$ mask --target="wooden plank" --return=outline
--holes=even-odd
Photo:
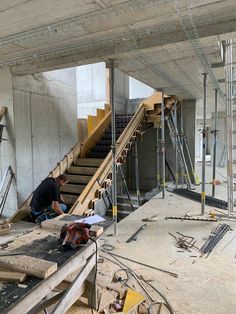
[[[160,92],[156,92],[149,97],[143,101],[143,106],[144,104],[145,109],[154,110],[155,108],[155,104],[161,104],[162,102],[162,93]]]
[[[111,107],[110,104],[105,104],[104,108],[105,110],[105,115],[106,115],[111,111]]]
[[[13,282],[23,282],[26,278],[26,273],[10,271],[1,271],[0,269],[0,281]]]
[[[94,130],[97,126],[98,122],[97,116],[89,115],[88,116],[88,135],[90,135]]]
[[[82,184],[86,184],[91,180],[92,176],[76,175],[66,174],[66,176],[69,182],[69,184],[72,183]]]
[[[67,290],[65,294],[59,302],[56,307],[52,312],[54,314],[58,314],[65,313],[75,302],[80,296],[79,294],[78,296],[78,290],[83,284],[96,263],[96,256],[94,253],[93,256],[91,256],[81,272],[80,272],[71,285]]]
[[[88,136],[88,121],[89,120],[80,118],[77,120],[78,136],[78,142],[82,143],[82,142],[86,141],[85,140]]]
[[[102,312],[105,308],[115,301],[118,295],[118,293],[114,291],[112,291],[104,290],[101,296],[101,298],[99,304],[98,312]]]
[[[7,111],[7,107],[1,107],[0,110],[0,123],[3,117]]]
[[[57,263],[52,262],[37,258],[29,256],[24,255],[21,255],[17,256],[1,256],[0,259],[0,265],[7,268],[15,270],[20,271],[27,274],[32,275],[39,278],[46,278],[56,271],[57,269]]]
[[[28,294],[17,302],[17,303],[12,305],[8,310],[7,314],[26,313],[34,307],[41,300],[50,292],[64,280],[69,274],[77,269],[79,265],[83,263],[83,261],[90,257],[96,250],[95,243],[90,242],[89,245],[84,248],[78,252],[58,269],[53,275],[44,280],[34,288],[28,292]]]
[[[70,174],[75,174],[88,175],[92,175],[90,176],[94,175],[98,168],[96,167],[77,166],[71,166],[68,170],[67,172]]]
[[[80,166],[99,167],[102,164],[103,160],[104,159],[98,158],[80,158],[76,160],[75,165]]]
[[[103,109],[97,108],[96,110],[96,114],[98,119],[97,120],[99,124],[104,118],[105,116],[105,110]]]
[[[54,232],[59,234],[61,230],[62,226],[66,224],[66,222],[62,220],[56,219],[50,219],[43,221],[41,224],[41,228],[45,230],[47,230],[54,233]]]
[[[60,190],[63,194],[63,192],[74,194],[79,194],[83,191],[86,186],[87,185],[82,185],[70,184],[66,184],[66,185],[61,187]]]
[[[83,143],[81,146],[81,156],[83,159],[86,155],[91,149],[91,148],[95,146],[95,145],[101,138],[105,132],[106,129],[110,126],[111,122],[111,112],[109,112],[104,118],[97,126],[93,131]]]

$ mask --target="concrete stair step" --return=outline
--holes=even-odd
[[[60,188],[61,193],[68,193],[72,194],[77,195],[81,194],[84,189],[87,186],[85,185],[69,184],[69,183],[64,186]]]
[[[74,164],[74,165],[79,166],[97,167],[99,167],[103,161],[103,159],[101,158],[85,158],[81,159],[77,159]]]
[[[82,184],[86,184],[91,180],[92,176],[79,175],[73,174],[67,174],[66,177],[67,177],[69,181],[69,185],[71,183]]]
[[[93,176],[97,170],[99,168],[97,167],[81,166],[71,166],[67,172],[69,174],[73,174],[86,175]]]

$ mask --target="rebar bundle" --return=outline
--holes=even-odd
[[[230,226],[226,224],[219,224],[217,227],[212,230],[209,237],[202,247],[200,248],[200,252],[202,252],[202,254],[206,254],[206,253],[210,254],[213,249],[217,244],[230,229]]]

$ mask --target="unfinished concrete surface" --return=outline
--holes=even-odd
[[[183,314],[220,314],[224,313],[231,314],[235,313],[236,300],[235,297],[236,286],[235,257],[235,241],[231,242],[226,248],[225,246],[236,234],[236,221],[224,222],[229,224],[233,230],[227,233],[223,239],[212,252],[208,258],[200,257],[198,250],[192,249],[191,252],[184,252],[175,246],[175,239],[169,233],[176,235],[176,232],[195,237],[196,245],[200,248],[208,237],[212,229],[223,221],[213,222],[165,220],[165,216],[182,216],[187,212],[194,217],[200,214],[201,209],[200,204],[167,192],[165,201],[160,196],[156,196],[118,224],[118,236],[108,236],[114,232],[112,227],[108,230],[103,238],[106,242],[115,246],[114,253],[151,265],[157,267],[179,274],[177,279],[167,274],[120,259],[127,266],[141,274],[148,280],[152,280],[151,284],[164,294],[174,309],[176,313]],[[141,220],[154,215],[157,215],[158,222],[147,222],[147,227],[138,235],[137,240],[126,244],[126,240],[140,227],[145,223]],[[213,209],[206,207],[206,213]],[[161,297],[156,300],[161,302]]]
[[[211,63],[220,65],[222,60],[219,42],[229,37],[234,38],[236,29],[235,16],[235,1],[231,0],[223,1],[210,0],[196,1],[167,0],[163,1],[140,0],[118,1],[99,0],[90,2],[72,0],[68,1],[51,1],[47,4],[44,0],[24,2],[24,0],[4,2],[1,6],[0,16],[2,22],[1,35],[0,66],[11,66],[14,73],[25,74],[45,71],[59,68],[104,61],[114,57],[117,61],[119,70],[134,77],[154,88],[164,88],[166,93],[179,95],[185,98],[195,98],[199,100],[198,104],[200,109],[202,102],[202,71],[210,72],[208,83],[209,91],[209,105],[212,104],[214,90],[216,86],[223,89],[224,83],[217,83],[218,79],[224,78],[223,67],[211,67]],[[24,23],[21,22],[24,15]]]

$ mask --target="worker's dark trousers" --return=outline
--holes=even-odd
[[[33,207],[31,212],[34,219],[36,223],[40,223],[45,220],[54,218],[59,215],[53,210],[51,206],[49,206],[43,211],[39,211],[33,209]],[[60,203],[61,210],[64,212],[67,212],[67,205],[62,203]]]

